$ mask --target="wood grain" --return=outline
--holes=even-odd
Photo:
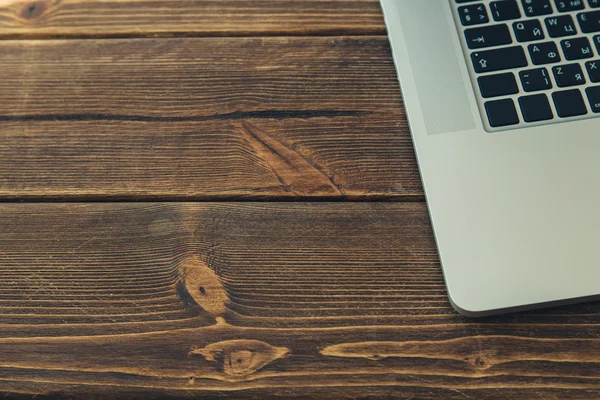
[[[592,399],[600,392],[600,304],[595,303],[472,321],[454,313],[448,304],[424,203],[179,203],[121,204],[99,203],[95,204],[0,204],[0,387],[3,392],[82,398],[190,397],[207,398],[229,395],[247,399],[316,397],[330,399],[370,398],[545,399],[551,398]]]
[[[338,35],[385,34],[385,29],[378,0],[149,0],[11,0],[0,2],[0,38],[94,37],[202,36]]]
[[[0,42],[0,77],[3,83],[0,100],[0,199],[26,199],[95,200],[101,199],[176,200],[298,198],[423,200],[423,194],[387,38],[383,37],[350,37],[342,38],[252,38],[13,41]]]

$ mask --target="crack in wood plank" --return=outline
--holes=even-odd
[[[344,195],[339,185],[315,163],[303,155],[280,142],[247,121],[242,121],[235,125],[250,144],[255,150],[259,157],[264,160],[280,183],[284,191],[293,193],[300,196],[311,196],[317,194],[321,196],[340,196]]]
[[[193,122],[219,120],[264,119],[272,119],[276,120],[291,119],[301,119],[347,117],[357,117],[365,115],[365,112],[356,110],[269,110],[245,111],[238,111],[208,115],[178,116],[161,116],[96,113],[52,114],[32,114],[10,115],[0,115],[0,122],[44,122],[67,121],[117,121],[140,122]]]

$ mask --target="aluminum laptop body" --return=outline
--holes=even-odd
[[[528,18],[526,8],[531,0],[516,0],[521,15],[519,19],[495,21],[496,14],[514,12],[514,5],[503,2],[454,0],[381,0],[445,278],[452,304],[460,313],[470,316],[480,316],[595,299],[600,293],[600,115],[600,100],[594,105],[594,69],[586,70],[600,55],[593,41],[598,33],[582,31],[596,28],[586,20],[595,10],[584,0],[584,9],[558,10],[560,1],[550,0],[552,13]],[[576,73],[568,76],[576,85],[559,87],[561,76],[556,68],[568,64],[579,64],[586,84],[577,83]],[[539,55],[531,45],[546,49],[553,46],[557,45],[560,62],[537,65],[532,60]],[[567,60],[574,43],[565,43],[568,38],[586,38],[592,47],[589,55],[580,47],[581,59]],[[551,16],[570,16],[578,36],[567,31],[568,18],[560,18],[560,26],[567,36],[550,37],[554,24]],[[525,91],[534,72],[542,77],[545,71],[550,88]],[[495,82],[485,95],[509,91],[514,78],[519,92],[484,98],[479,82]],[[522,26],[537,26],[542,25],[541,33],[532,29],[534,40],[520,42],[516,39]],[[512,40],[510,44],[504,27],[495,27],[498,37],[486,36],[488,31],[465,31],[469,29],[506,24]],[[505,42],[494,47],[483,47],[481,32],[485,41]],[[504,62],[511,62],[514,67],[492,71]],[[579,96],[583,99],[586,113],[582,114]],[[502,57],[509,54],[516,56],[514,62]],[[488,22],[472,25],[477,17]],[[552,59],[551,51],[539,56]],[[550,106],[530,108],[541,102]],[[508,49],[492,54],[490,49]],[[509,85],[497,85],[504,79]],[[484,78],[503,73],[501,77]]]

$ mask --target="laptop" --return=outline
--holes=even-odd
[[[600,0],[381,0],[444,274],[451,302],[460,313],[470,316],[482,316],[590,300],[600,297]]]

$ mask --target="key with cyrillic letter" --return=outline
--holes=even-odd
[[[582,32],[587,33],[600,32],[600,11],[594,11],[590,12],[577,14],[577,19],[579,22]]]

